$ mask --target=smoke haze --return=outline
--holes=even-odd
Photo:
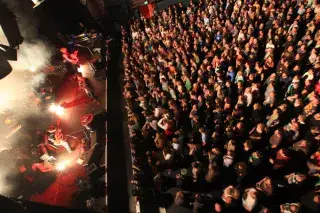
[[[43,118],[43,122],[41,121],[41,117],[44,117],[43,110],[35,104],[30,95],[33,91],[41,86],[46,81],[46,75],[40,71],[48,65],[51,57],[55,49],[49,45],[47,41],[38,35],[37,22],[32,9],[33,4],[31,0],[0,0],[6,3],[9,9],[14,13],[17,18],[18,25],[22,36],[25,40],[18,50],[18,61],[9,61],[13,69],[12,73],[0,81],[0,113],[8,109],[23,123],[27,123],[32,118],[40,119],[36,124],[36,129],[41,129],[46,128],[43,123],[47,119]],[[8,181],[8,177],[14,173],[13,169],[19,171],[16,167],[18,160],[17,155],[13,156],[16,151],[11,150],[9,155],[5,150],[18,145],[19,147],[28,149],[26,141],[27,139],[15,134],[9,139],[4,139],[3,135],[0,134],[0,189],[0,194],[6,195],[10,195],[10,192],[13,191],[16,186],[8,186],[4,184]],[[6,39],[0,27],[0,43],[7,45]],[[4,122],[1,118],[0,129],[5,126]]]
[[[9,61],[13,69],[12,73],[8,76],[0,81],[0,110],[7,108],[15,111],[17,103],[24,104],[30,102],[30,92],[39,87],[45,82],[46,75],[38,71],[40,71],[49,64],[50,59],[53,53],[53,48],[43,39],[39,38],[37,27],[37,20],[33,13],[33,9],[32,8],[33,4],[31,0],[2,0],[16,16],[20,31],[25,40],[22,45],[19,46],[17,61]],[[5,36],[0,29],[0,41],[7,46]],[[36,110],[34,109],[26,111],[25,113],[29,114]],[[21,110],[20,105],[18,110]]]

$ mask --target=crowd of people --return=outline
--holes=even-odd
[[[172,205],[187,208],[194,212],[287,212],[320,212],[320,113],[319,108],[320,76],[320,6],[317,0],[214,0],[190,1],[186,8],[181,4],[172,6],[167,10],[156,12],[151,19],[146,19],[142,16],[131,21],[129,32],[123,31],[123,46],[125,77],[124,95],[128,114],[128,122],[133,160],[135,170],[133,183],[141,190],[134,195],[143,196],[143,188],[152,187],[159,196],[175,188]]]

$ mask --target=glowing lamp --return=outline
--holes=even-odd
[[[81,66],[76,70],[80,73],[83,73],[84,72],[84,68],[85,67]]]
[[[64,108],[60,106],[57,106],[56,111],[57,115],[63,115],[64,113]]]
[[[56,114],[60,116],[64,114],[64,108],[62,106],[53,104],[49,107],[49,111]]]
[[[56,106],[57,105],[54,104],[50,105],[49,110],[51,112],[55,112],[56,108]]]
[[[33,2],[34,6],[33,8],[35,8],[39,6],[39,5],[45,1],[46,0],[30,0]]]
[[[36,68],[33,66],[32,66],[28,69],[32,72],[36,72]]]
[[[6,106],[8,103],[8,95],[4,94],[0,94],[0,107],[8,107]]]
[[[0,97],[0,105],[2,108],[5,104],[5,101]]]
[[[63,161],[56,164],[56,168],[58,171],[62,171],[65,170],[68,165],[69,165],[69,161],[67,160],[65,161]]]

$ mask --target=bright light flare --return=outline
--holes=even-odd
[[[0,107],[1,107],[5,106],[5,102],[0,96]]]
[[[70,162],[69,160],[64,160],[66,161],[62,161],[56,164],[56,168],[58,171],[62,171],[66,169]]]
[[[85,67],[81,66],[76,70],[80,73],[83,73],[84,72],[84,68]]]
[[[60,116],[64,114],[64,108],[59,105],[53,104],[49,107],[49,111],[56,114]]]
[[[34,3],[34,7],[32,8],[34,8],[38,7],[41,3],[45,1],[46,0],[30,0]]]
[[[32,72],[36,72],[36,68],[33,66],[32,66],[28,69]]]
[[[4,94],[0,94],[0,107],[7,107],[9,100],[8,95]]]

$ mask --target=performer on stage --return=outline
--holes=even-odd
[[[70,62],[71,64],[79,66],[86,63],[94,63],[100,59],[100,54],[96,55],[98,54],[93,55],[89,47],[78,45],[75,46],[76,50],[69,52],[67,48],[60,48],[60,51],[62,55],[64,61]]]
[[[78,72],[75,76],[76,79],[78,83],[79,88],[84,90],[87,95],[91,98],[95,100],[95,101],[99,103],[99,100],[98,99],[94,94],[93,88],[91,86],[88,81],[88,79],[82,76],[82,73]]]
[[[49,141],[55,146],[63,146],[70,154],[72,151],[68,143],[65,139],[65,137],[63,133],[62,132],[61,128],[57,128],[52,125],[47,129],[47,132],[50,134],[45,136],[45,142],[47,145]]]
[[[70,62],[71,64],[78,65],[79,61],[78,55],[78,51],[74,51],[71,53],[68,52],[67,48],[60,48],[60,52],[62,53],[62,56],[64,60]]]

